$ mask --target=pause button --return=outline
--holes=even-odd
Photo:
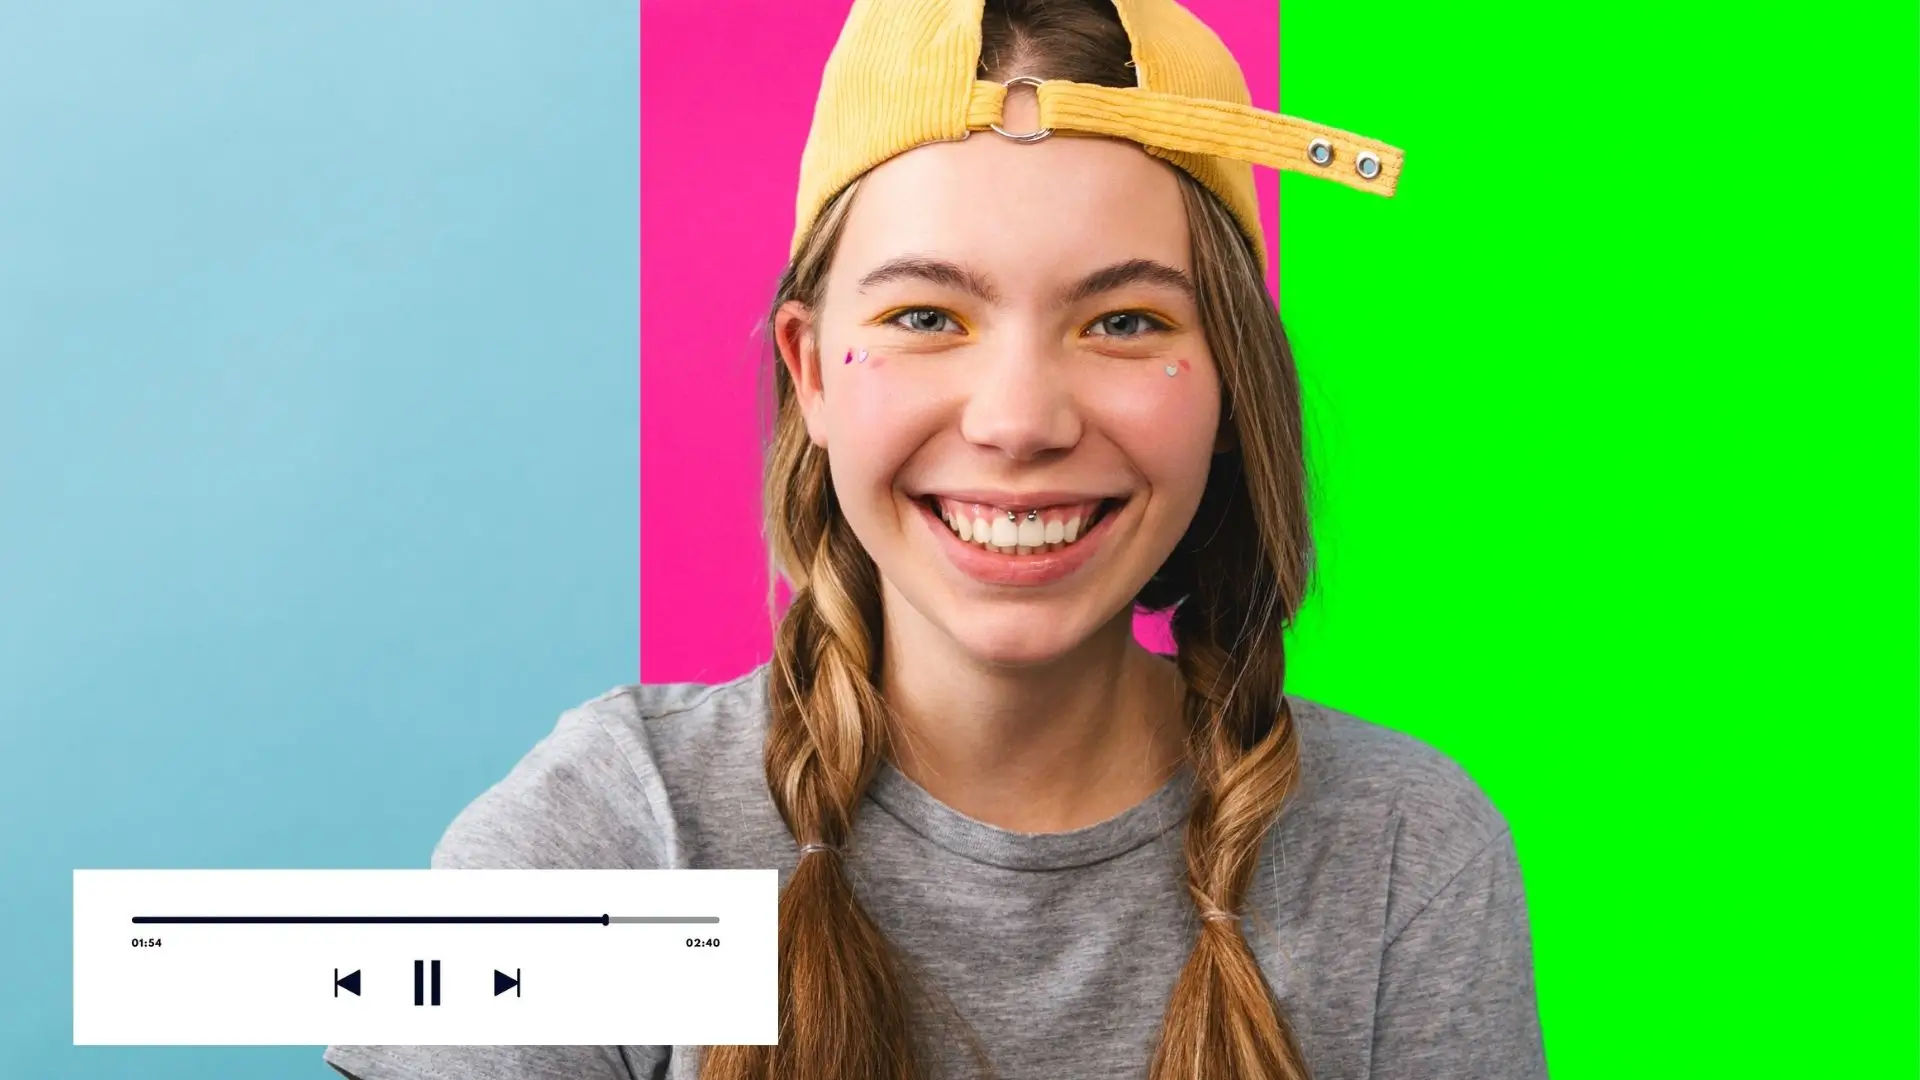
[[[436,959],[431,961],[415,960],[413,966],[414,1006],[439,1006],[441,1002],[441,961]],[[430,964],[430,976],[427,972]]]

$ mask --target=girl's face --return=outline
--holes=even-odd
[[[778,320],[782,350],[796,381],[810,437],[828,451],[834,488],[844,514],[884,578],[887,617],[914,638],[932,630],[981,663],[1027,665],[1059,658],[1131,614],[1131,600],[1180,540],[1196,510],[1221,433],[1219,379],[1198,321],[1185,211],[1174,170],[1125,141],[1059,135],[1027,145],[984,132],[961,142],[923,146],[881,164],[861,181],[817,311],[790,304]]]

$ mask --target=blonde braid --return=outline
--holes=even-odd
[[[1232,676],[1228,650],[1215,643],[1182,641],[1178,662],[1188,683],[1189,753],[1197,784],[1184,840],[1189,891],[1201,916],[1198,940],[1175,986],[1150,1076],[1157,1080],[1307,1080],[1305,1057],[1275,1000],[1245,936],[1240,914],[1267,835],[1298,774],[1298,747],[1295,729],[1282,697],[1277,712],[1264,712],[1254,703],[1268,699],[1274,688],[1255,688]]]
[[[830,848],[803,852],[780,897],[778,968],[781,1028],[775,1045],[710,1047],[700,1071],[704,1080],[917,1080],[919,1072],[908,1014],[912,987],[881,930],[862,907],[841,863],[858,805],[886,749],[886,713],[872,677],[879,597],[877,573],[834,506],[824,455],[795,435],[793,410],[785,409],[775,451],[796,458],[785,471],[769,467],[768,509],[777,522],[775,554],[790,570],[794,598],[778,626],[769,689],[770,720],[765,749],[765,774],[773,802],[797,842]]]

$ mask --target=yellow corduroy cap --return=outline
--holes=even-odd
[[[856,0],[827,63],[802,160],[792,252],[797,253],[817,215],[840,190],[874,166],[921,144],[965,139],[974,131],[998,129],[1009,85],[1025,82],[1036,87],[1039,128],[1011,137],[1034,142],[1056,131],[1124,138],[1187,172],[1229,206],[1265,266],[1268,260],[1250,164],[1306,173],[1390,197],[1396,188],[1404,156],[1399,149],[1355,134],[1253,107],[1242,69],[1215,33],[1175,0],[1112,0],[1131,43],[1137,86],[1120,88],[1057,80],[1016,79],[1006,84],[978,80],[983,0]]]

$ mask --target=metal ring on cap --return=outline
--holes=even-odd
[[[1334,155],[1330,141],[1324,138],[1316,138],[1309,145],[1307,149],[1307,159],[1318,166],[1325,166],[1331,163]]]
[[[1031,143],[1041,141],[1054,133],[1052,128],[1041,128],[1032,132],[1017,134],[1009,132],[996,123],[989,123],[990,130],[1016,142]],[[1017,76],[1002,83],[1003,87],[1008,89],[1017,84],[1031,85],[1037,89],[1041,86],[1043,80],[1029,76]]]
[[[1355,170],[1363,178],[1369,180],[1375,179],[1380,173],[1380,164],[1378,156],[1371,151],[1362,151],[1357,156],[1355,162]]]

